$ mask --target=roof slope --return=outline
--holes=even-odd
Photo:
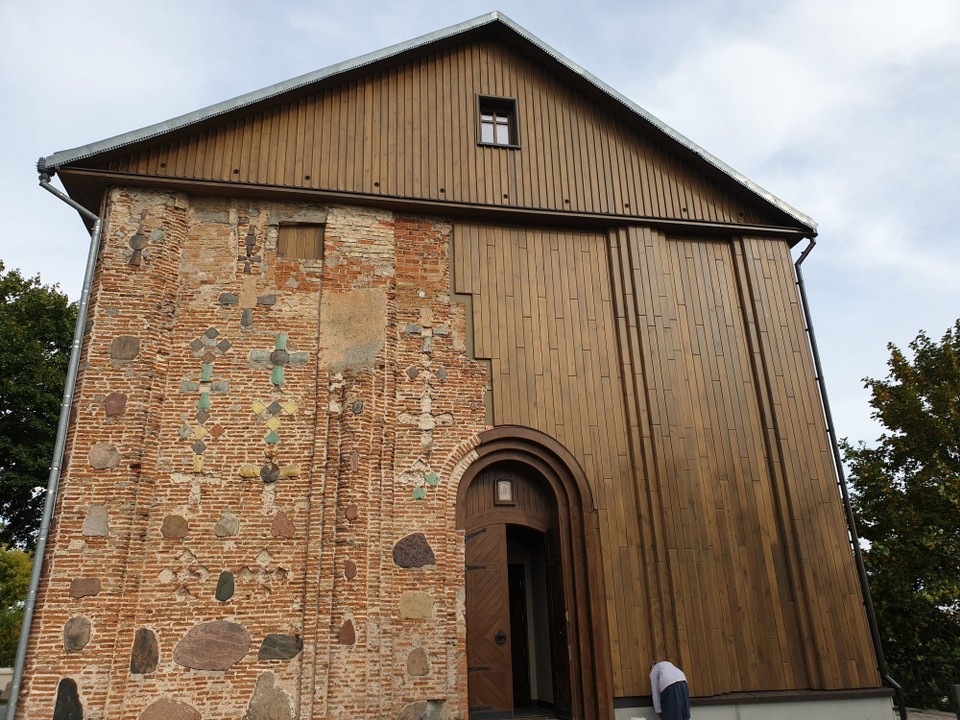
[[[174,138],[180,138],[216,124],[222,125],[240,117],[247,117],[283,102],[294,101],[319,88],[365,76],[420,53],[439,50],[480,37],[498,37],[525,52],[535,54],[542,60],[555,63],[558,69],[586,92],[597,95],[650,135],[654,135],[687,158],[688,174],[714,170],[720,180],[733,181],[748,204],[765,207],[806,234],[816,234],[816,222],[754,183],[622,95],[499,12],[495,12],[371,53],[343,62],[147,127],[42,158],[38,162],[38,171],[49,173],[69,167],[108,168],[104,161]],[[621,214],[624,202],[615,208],[608,202],[589,208],[570,207],[570,199],[564,198],[560,209],[574,209]],[[729,208],[704,213],[704,218],[722,220],[730,215],[744,217],[744,212]],[[682,188],[674,205],[688,205]],[[641,214],[635,202],[631,215]],[[129,162],[123,170],[136,173]],[[619,128],[613,128],[613,134],[627,134]],[[368,193],[372,188],[349,188]],[[474,198],[469,202],[484,202],[484,198]],[[612,148],[611,153],[624,152],[619,148]],[[398,188],[404,192],[409,196],[410,188]],[[571,193],[565,188],[560,195]],[[714,201],[703,199],[704,205]]]

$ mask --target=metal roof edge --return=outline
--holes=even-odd
[[[532,44],[595,87],[615,100],[675,141],[693,152],[754,194],[798,221],[815,233],[818,225],[814,220],[763,188],[692,141],[500,12],[496,10],[469,20],[348,60],[158,123],[146,127],[72,149],[56,152],[49,156],[40,158],[37,164],[38,171],[48,171],[62,165],[158,136],[280,95],[326,79],[477,28],[499,22]]]
[[[345,72],[356,69],[425,45],[454,36],[496,21],[503,16],[495,11],[455,25],[436,31],[292,78],[158,123],[75,148],[56,152],[46,157],[41,157],[37,164],[38,171],[54,169],[59,166],[155,137],[283,94]]]

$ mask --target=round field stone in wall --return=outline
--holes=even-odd
[[[121,458],[119,451],[111,444],[107,443],[100,443],[92,446],[88,457],[89,464],[95,469],[103,470],[106,469],[112,469],[119,465]]]
[[[225,513],[216,524],[214,528],[215,535],[219,537],[229,537],[238,535],[239,531],[239,520],[232,513]]]
[[[427,701],[419,701],[411,703],[405,706],[397,717],[397,720],[444,720],[448,715],[444,709],[444,701],[436,700],[429,700]]]
[[[53,720],[83,720],[83,707],[80,699],[76,681],[70,678],[62,678],[57,689],[57,693],[53,715]]]
[[[267,634],[262,643],[258,653],[258,660],[284,660],[291,659],[297,655],[302,651],[303,645],[302,640],[299,635],[293,634]]]
[[[104,406],[106,417],[114,417],[124,414],[127,401],[127,396],[120,393],[109,393],[104,400]]]
[[[338,634],[338,639],[341,645],[354,645],[356,641],[356,635],[354,626],[351,620],[347,620],[342,625]]]
[[[91,624],[89,620],[81,615],[68,619],[64,626],[63,633],[64,649],[68,652],[75,652],[83,649],[89,643],[91,632]]]
[[[161,528],[161,534],[164,538],[171,539],[181,539],[187,535],[189,528],[187,520],[179,515],[168,515],[164,517]]]
[[[76,578],[71,581],[70,590],[71,597],[76,599],[88,596],[97,596],[101,591],[101,582],[99,578]]]
[[[244,720],[293,720],[296,716],[293,709],[290,695],[279,686],[273,673],[268,672],[259,674]]]
[[[344,571],[344,575],[346,579],[351,580],[355,578],[357,574],[357,566],[355,562],[351,560],[347,560],[345,564]]]
[[[174,661],[185,667],[201,670],[227,670],[241,660],[249,651],[251,640],[250,634],[240,625],[226,621],[214,621],[201,624],[192,628],[177,645],[174,651]]]
[[[167,698],[161,698],[152,703],[139,715],[138,720],[202,720],[201,714],[194,708],[190,705],[186,703]]]
[[[156,671],[159,659],[159,648],[156,636],[152,630],[145,628],[139,628],[136,633],[131,654],[130,673],[135,674],[149,674]]]
[[[397,717],[397,720],[422,720],[426,717],[427,703],[424,701],[416,701],[405,706]]]
[[[129,247],[134,250],[143,250],[148,245],[148,239],[142,232],[138,232],[128,239],[128,243]]]
[[[412,676],[416,677],[428,675],[429,670],[429,662],[425,651],[421,648],[416,648],[409,653],[407,661],[407,673]]]
[[[109,521],[105,505],[92,505],[88,510],[82,529],[82,535],[89,537],[100,537],[109,535]]]
[[[123,335],[115,338],[111,341],[110,355],[112,359],[119,360],[132,360],[139,354],[140,348],[140,339],[134,336]]]
[[[435,556],[431,547],[422,533],[413,533],[403,538],[396,543],[393,549],[393,558],[396,565],[403,568],[416,568],[436,564]]]
[[[260,468],[260,478],[265,483],[273,483],[278,481],[281,475],[279,466],[272,462],[268,461]]]
[[[345,513],[346,519],[351,522],[356,521],[359,515],[359,511],[357,505],[351,504],[346,508]]]
[[[235,586],[234,575],[228,571],[223,571],[219,576],[214,598],[219,601],[224,602],[232,598],[235,591]]]
[[[271,532],[274,537],[291,538],[295,537],[295,528],[292,522],[283,511],[279,511],[274,518],[271,527]]]

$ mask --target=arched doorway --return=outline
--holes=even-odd
[[[461,479],[458,491],[457,524],[464,530],[469,718],[559,717],[589,720],[613,717],[611,682],[596,517],[586,480],[574,458],[558,442],[537,431],[519,426],[502,426],[481,434],[475,458]]]

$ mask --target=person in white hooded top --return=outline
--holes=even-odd
[[[683,672],[669,661],[659,661],[652,664],[650,675],[653,704],[656,715],[664,720],[690,720],[690,704],[689,691],[686,677]]]

